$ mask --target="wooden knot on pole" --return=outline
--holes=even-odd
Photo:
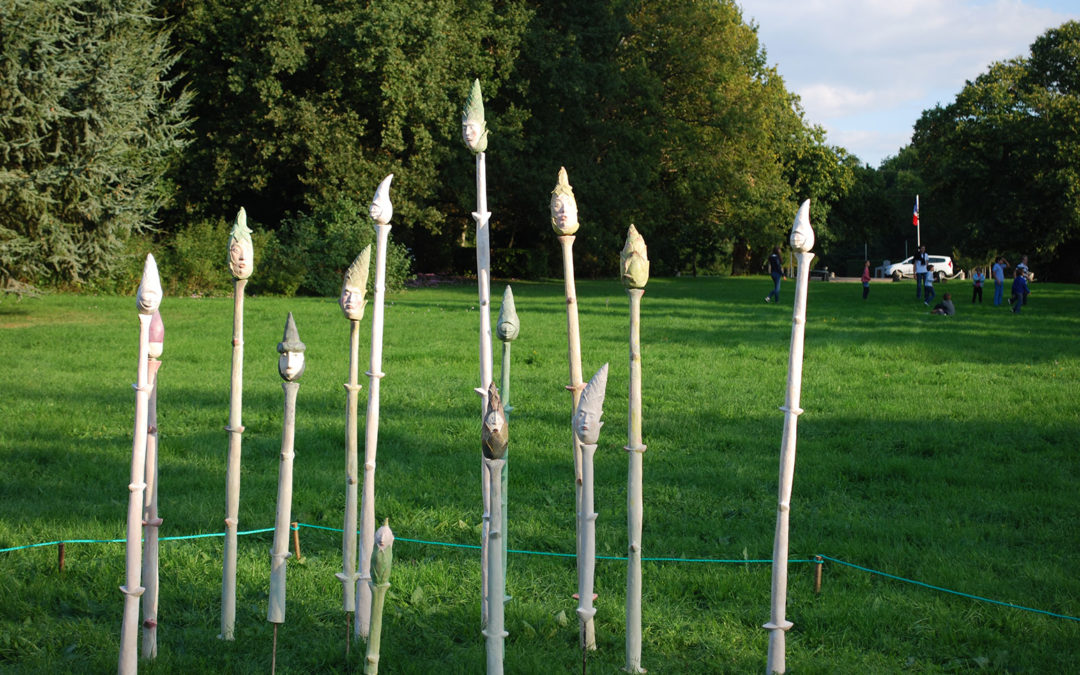
[[[801,415],[804,411],[803,409],[798,407],[792,408],[786,405],[779,407],[780,411],[789,412],[794,415]]]
[[[644,444],[640,444],[632,446],[628,445],[623,447],[624,450],[628,452],[637,452],[643,454],[646,450],[647,446]]]
[[[352,392],[356,392],[362,389],[362,385],[346,383],[343,386],[347,391]]]
[[[133,389],[137,392],[143,393],[144,392],[148,394],[153,390],[153,386],[148,383],[140,387],[137,383],[132,384]]]
[[[235,348],[235,346],[242,346],[244,343],[243,339],[235,338],[232,340],[232,344]]]
[[[242,425],[238,425],[237,427],[233,427],[227,424],[224,428],[227,432],[241,434],[245,431],[245,427]]]
[[[234,518],[228,518],[228,517],[223,520],[227,528],[237,528],[238,520]]]
[[[159,518],[156,518],[148,520],[143,520],[142,523],[144,527],[156,527],[160,528],[161,524],[163,523],[163,519]]]
[[[586,386],[584,382],[579,382],[581,383],[565,385],[565,389],[571,392],[581,392],[584,388]]]
[[[126,595],[135,597],[139,597],[143,595],[146,589],[142,586],[138,586],[131,590],[125,585],[119,587],[121,592]]]
[[[140,483],[130,483],[128,486],[129,491],[133,492],[138,491],[144,490],[146,486],[145,482]]]
[[[158,622],[152,618],[148,618],[143,621],[143,627],[151,629],[158,627]]]
[[[366,371],[365,374],[366,376],[371,377],[381,378],[385,377],[385,372],[373,373],[370,371]]]

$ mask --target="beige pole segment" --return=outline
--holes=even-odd
[[[356,586],[355,627],[356,636],[367,639],[369,635],[372,605],[371,566],[375,535],[375,474],[378,434],[380,397],[380,381],[386,375],[382,371],[382,358],[385,294],[386,250],[393,210],[388,191],[394,174],[389,174],[379,186],[372,204],[370,216],[375,220],[376,242],[376,272],[373,293],[372,333],[370,351],[368,403],[366,416],[364,478],[361,503],[358,581]]]
[[[151,321],[149,343],[149,376],[152,387],[149,402],[145,466],[146,488],[144,499],[143,524],[145,528],[142,582],[146,590],[142,597],[142,659],[154,659],[157,655],[157,623],[159,580],[159,529],[162,521],[158,513],[158,444],[157,411],[158,371],[162,362],[157,358],[162,354],[163,338],[163,326],[159,312],[154,312]]]
[[[642,621],[641,610],[642,581],[641,548],[643,521],[643,457],[646,447],[642,442],[641,362],[640,339],[640,305],[644,289],[632,288],[628,290],[630,302],[630,365],[628,439],[627,451],[629,456],[627,505],[628,515],[628,562],[626,612],[626,671],[630,673],[643,673],[641,666]]]
[[[236,279],[234,285],[234,305],[229,423],[226,429],[229,433],[229,442],[226,471],[226,505],[222,599],[222,610],[220,639],[233,640],[236,608],[236,596],[237,540],[241,460],[241,437],[244,430],[241,419],[243,379],[243,320],[244,290],[248,279]]]
[[[774,542],[771,592],[772,596],[770,621],[763,626],[770,631],[767,661],[767,673],[786,673],[786,632],[794,625],[785,619],[789,544],[789,528],[790,506],[796,450],[796,430],[798,416],[803,412],[800,406],[807,295],[810,265],[814,255],[809,249],[813,246],[814,236],[809,219],[809,199],[800,206],[790,240],[791,246],[795,252],[798,266],[796,283],[786,397],[783,409],[785,415],[780,460],[777,518]]]
[[[481,397],[481,416],[485,414],[488,404],[487,393],[493,377],[493,363],[492,334],[490,320],[490,214],[487,210],[486,187],[486,161],[484,152],[478,152],[476,156],[477,211],[472,213],[476,226],[476,247],[480,320],[479,345],[480,385],[476,390]],[[487,560],[490,554],[488,533],[491,526],[490,482],[488,476],[489,466],[481,460],[481,479],[483,508],[481,554],[481,626],[487,626],[489,585]]]

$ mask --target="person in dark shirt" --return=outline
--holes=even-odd
[[[1026,299],[1029,292],[1026,277],[1023,270],[1018,266],[1014,271],[1014,278],[1011,288],[1011,295],[1010,302],[1013,306],[1012,313],[1020,313],[1022,306],[1026,303]]]
[[[774,288],[765,298],[765,302],[779,302],[780,281],[784,278],[780,253],[781,251],[780,247],[775,247],[772,253],[768,258],[769,272],[774,284]]]

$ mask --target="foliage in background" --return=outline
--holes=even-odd
[[[190,96],[179,89],[169,73],[179,60],[164,22],[152,18],[154,7],[150,0],[6,0],[0,22],[0,253],[0,288],[13,281],[79,282],[106,274],[118,261],[128,236],[155,224],[160,208],[171,198],[171,187],[162,179],[169,161],[184,145]]]

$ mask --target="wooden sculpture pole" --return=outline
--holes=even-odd
[[[504,408],[495,385],[490,383],[486,397],[488,408],[484,416],[481,437],[482,452],[490,483],[491,520],[488,532],[489,548],[493,553],[488,557],[488,578],[492,591],[486,599],[488,606],[488,621],[482,632],[486,636],[487,675],[497,675],[503,673],[503,660],[504,640],[508,634],[504,629],[504,599],[497,590],[504,587],[505,573],[505,563],[497,552],[501,547],[500,540],[504,535],[502,514],[501,479],[508,443],[508,426]]]
[[[372,578],[369,583],[373,598],[370,617],[370,636],[368,640],[364,671],[364,675],[377,675],[380,652],[382,617],[386,593],[390,586],[389,580],[392,564],[392,546],[394,538],[387,519],[374,535],[374,543],[375,549],[372,564]]]
[[[139,622],[140,596],[145,592],[141,583],[143,498],[145,487],[145,465],[150,387],[148,379],[149,337],[152,316],[159,306],[163,295],[156,263],[152,255],[147,255],[142,278],[137,294],[136,305],[139,315],[140,327],[137,364],[136,399],[126,532],[125,584],[119,588],[124,595],[124,607],[119,656],[118,672],[122,675],[137,673],[137,646]]]
[[[598,515],[594,510],[594,480],[593,459],[602,425],[601,417],[607,382],[608,364],[604,364],[584,388],[573,419],[574,432],[580,443],[582,452],[582,481],[581,502],[578,514],[578,529],[581,533],[582,551],[579,558],[578,593],[579,602],[577,612],[581,629],[581,645],[583,650],[595,649],[595,642],[590,646],[585,634],[586,627],[592,625],[596,610],[593,604],[595,561],[595,526]]]
[[[370,563],[374,545],[375,519],[374,496],[374,484],[378,436],[380,380],[386,374],[382,372],[382,357],[385,290],[386,251],[393,209],[389,193],[393,174],[389,174],[379,185],[374,196],[369,213],[375,223],[376,237],[376,273],[373,294],[374,303],[370,352],[368,405],[366,417],[364,479],[361,503],[359,582],[356,586],[355,621],[355,634],[366,640],[369,634],[372,596]]]
[[[300,379],[306,367],[304,342],[300,341],[292,312],[287,317],[283,339],[276,347],[279,354],[278,367],[284,393],[284,410],[274,537],[271,553],[270,587],[267,620],[274,625],[272,660],[272,674],[276,667],[276,651],[278,626],[285,622],[286,604],[286,582],[287,560],[292,555],[288,550],[291,519],[296,402]]]
[[[359,323],[362,318],[366,301],[365,297],[370,263],[371,246],[367,245],[357,257],[346,272],[339,304],[350,325],[349,381],[344,386],[347,392],[346,417],[346,501],[343,531],[343,569],[336,576],[343,584],[343,609],[346,613],[346,658],[350,652],[351,618],[355,610],[357,570],[358,464],[357,427],[358,393],[361,388],[358,382]]]
[[[805,200],[799,208],[790,237],[790,244],[796,256],[798,268],[796,283],[786,396],[784,410],[784,428],[780,455],[779,494],[773,556],[770,621],[763,626],[770,631],[767,662],[767,673],[786,673],[785,652],[785,633],[794,625],[785,619],[787,589],[788,543],[790,505],[796,449],[796,429],[798,416],[803,412],[800,406],[807,291],[810,264],[815,255],[810,251],[815,241],[809,218],[809,200]]]
[[[575,239],[574,234],[579,228],[577,204],[565,168],[561,167],[558,174],[558,181],[552,193],[550,205],[552,224],[561,245],[564,271],[565,294],[567,306],[567,325],[570,384],[566,387],[572,394],[572,413],[577,410],[584,384],[582,376],[580,339],[572,249]],[[571,433],[575,475],[575,512],[581,512],[582,474],[582,452],[577,435]],[[595,650],[595,633],[592,619],[583,624],[584,647]],[[579,527],[576,537],[577,564],[580,578],[582,562],[582,535]]]
[[[642,585],[641,550],[643,515],[643,491],[642,487],[643,457],[646,447],[642,442],[642,403],[640,331],[640,305],[649,274],[649,264],[645,242],[632,224],[620,257],[622,282],[626,286],[630,303],[630,317],[629,356],[630,370],[627,450],[629,457],[627,502],[628,522],[628,561],[626,607],[626,671],[630,673],[644,673],[641,663],[641,644],[642,640],[641,607]]]
[[[487,132],[479,80],[474,80],[462,114],[462,135],[464,143],[475,154],[476,170],[476,210],[472,213],[476,226],[477,275],[480,315],[479,348],[480,386],[475,389],[481,397],[481,416],[487,408],[487,390],[493,379],[493,363],[490,318],[490,213],[487,209],[486,164]],[[489,587],[487,575],[488,545],[488,535],[491,507],[486,464],[482,464],[482,487],[483,519],[481,549],[481,623],[487,625],[487,599]]]
[[[504,413],[508,416],[513,409],[510,403],[510,383],[511,343],[519,337],[520,323],[517,313],[510,285],[505,288],[496,325],[496,335],[503,345],[501,368],[501,396]],[[501,471],[501,523],[502,527],[501,546],[501,561],[504,572],[503,583],[503,592],[505,601],[511,599],[505,593],[505,571],[507,567],[508,527],[508,462],[504,462]]]
[[[226,472],[226,506],[222,596],[222,610],[220,639],[233,640],[236,608],[236,586],[237,544],[241,458],[241,436],[244,430],[241,419],[243,379],[243,313],[244,291],[247,281],[253,270],[253,247],[250,230],[247,226],[245,209],[240,208],[229,239],[228,262],[234,281],[234,306],[229,421],[226,429],[229,434],[229,442]]]
[[[161,363],[159,359],[163,352],[164,328],[160,313],[155,311],[150,322],[148,367],[151,390],[149,401],[145,465],[146,487],[143,506],[144,544],[142,583],[146,590],[142,597],[142,659],[155,659],[157,654],[157,624],[159,577],[159,529],[162,521],[158,513],[158,477],[157,374]]]

